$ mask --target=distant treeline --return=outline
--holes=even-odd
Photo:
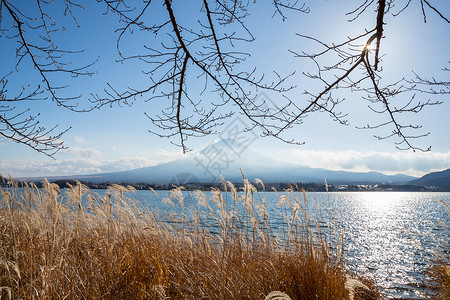
[[[339,185],[333,184],[303,183],[298,182],[292,183],[281,182],[283,183],[264,183],[265,190],[268,191],[275,189],[280,191],[292,188],[299,191],[316,192],[360,191],[394,191],[417,192],[450,192],[450,188],[431,186],[423,186],[406,184],[402,185],[380,184],[343,184]],[[106,182],[100,183],[84,182],[80,182],[91,189],[106,189],[114,184],[125,186],[131,186],[138,190],[170,190],[176,187],[181,186],[190,191],[195,190],[209,191],[212,187],[223,191],[225,186],[220,182],[175,184],[171,183],[167,184],[133,183],[129,183],[125,182],[117,183]],[[50,182],[57,184],[61,188],[66,188],[70,185],[76,185],[78,181],[72,180],[59,180]],[[0,186],[9,186],[8,180],[4,178],[3,180],[0,180]],[[244,187],[241,181],[232,184],[238,188]],[[38,188],[42,188],[43,182],[33,182]],[[263,190],[262,185],[254,183],[258,190]],[[18,182],[19,187],[23,186],[26,182]]]

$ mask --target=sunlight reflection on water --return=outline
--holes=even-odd
[[[343,217],[342,224],[345,231],[347,256],[350,267],[360,274],[370,274],[390,297],[396,299],[409,299],[420,298],[424,287],[424,273],[427,262],[426,253],[420,249],[419,243],[430,251],[436,245],[433,241],[432,230],[439,240],[445,238],[445,231],[437,224],[442,221],[448,220],[448,213],[437,200],[441,199],[448,202],[450,194],[387,192],[366,192],[362,193],[351,193],[333,194],[330,198],[337,198],[333,201],[343,209]]]

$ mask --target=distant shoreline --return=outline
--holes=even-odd
[[[399,184],[394,185],[388,184],[377,184],[373,183],[363,184],[356,184],[352,183],[346,184],[332,184],[302,183],[298,182],[294,183],[283,182],[279,183],[264,183],[265,190],[268,191],[275,189],[279,191],[293,187],[294,190],[310,192],[399,192],[450,192],[450,188],[446,187],[432,186],[425,186],[406,184],[403,185]],[[192,183],[174,184],[176,183],[160,184],[145,183],[109,182],[98,183],[79,181],[84,185],[91,189],[106,189],[114,184],[125,186],[131,186],[137,190],[170,190],[176,187],[182,186],[188,191],[198,190],[207,191],[212,188],[216,188],[223,191],[223,184],[218,182]],[[65,188],[69,185],[76,185],[77,180],[49,180],[50,182],[55,183],[61,188]],[[27,182],[29,183],[33,182],[38,188],[42,187],[42,181],[17,181],[21,187]],[[2,182],[0,179],[0,186],[8,186],[8,182],[5,178]],[[242,187],[242,183],[232,183],[237,187]],[[258,190],[262,190],[262,186],[257,185]]]

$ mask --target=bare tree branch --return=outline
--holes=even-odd
[[[298,58],[308,58],[314,61],[318,68],[318,74],[305,74],[310,78],[325,83],[324,89],[316,95],[306,91],[312,98],[309,104],[284,126],[277,134],[280,134],[296,120],[311,112],[316,111],[316,106],[325,106],[330,102],[334,104],[338,103],[331,95],[331,91],[346,88],[354,92],[362,92],[367,94],[362,98],[370,102],[368,107],[372,112],[383,115],[387,115],[389,120],[378,123],[357,128],[374,130],[389,127],[394,128],[390,134],[374,136],[378,139],[397,138],[395,143],[397,148],[403,150],[411,149],[412,150],[429,151],[431,147],[423,148],[416,146],[413,140],[426,136],[430,133],[412,133],[412,131],[421,129],[421,125],[405,124],[400,123],[399,115],[407,113],[417,113],[426,107],[441,104],[443,101],[417,101],[414,93],[406,103],[397,108],[390,103],[405,93],[418,91],[436,95],[448,94],[449,82],[423,79],[416,74],[416,78],[412,80],[402,79],[394,83],[381,86],[381,69],[379,71],[381,43],[385,26],[384,17],[394,5],[395,0],[377,0],[377,12],[375,29],[365,30],[362,34],[349,38],[346,42],[330,45],[315,37],[307,36],[299,34],[300,37],[313,41],[324,47],[323,51],[311,54],[294,52]],[[366,0],[358,7],[347,14],[355,16],[348,21],[353,22],[375,4],[374,0]],[[331,52],[336,53],[340,59],[333,66],[322,66],[317,60]],[[359,56],[353,54],[346,49],[358,48],[354,43],[373,32],[375,32],[364,44]],[[335,113],[336,105],[333,105],[329,113],[334,119],[342,123],[347,124],[339,115]],[[340,72],[344,72],[329,83],[324,76],[329,73],[336,74]],[[369,55],[375,50],[373,67],[369,60]],[[394,17],[402,12],[411,4],[410,0]],[[374,105],[380,105],[382,109],[374,109]],[[374,41],[376,45],[374,50],[370,49]],[[423,3],[430,4],[424,0],[421,7],[423,10]],[[347,64],[351,65],[347,67],[342,67]]]
[[[288,129],[301,125],[306,117],[317,112],[325,113],[338,123],[348,125],[348,113],[338,111],[345,98],[335,96],[339,90],[362,94],[360,99],[367,102],[369,111],[379,115],[379,123],[358,127],[377,131],[389,128],[391,133],[375,135],[379,139],[395,138],[398,149],[428,150],[429,146],[423,149],[415,144],[417,138],[426,136],[420,125],[405,123],[400,114],[417,113],[429,106],[440,104],[440,100],[422,99],[418,96],[449,95],[449,82],[444,80],[424,78],[413,72],[414,78],[387,82],[383,77],[383,35],[389,35],[388,15],[399,19],[407,8],[412,7],[421,10],[426,22],[426,9],[430,9],[448,23],[446,15],[427,0],[401,2],[397,0],[365,0],[345,14],[354,25],[359,17],[369,15],[375,25],[369,29],[360,28],[358,34],[326,42],[317,37],[298,33],[298,37],[317,46],[318,50],[309,54],[301,49],[290,49],[295,57],[310,60],[318,71],[302,73],[306,78],[319,82],[323,88],[316,92],[306,89],[302,95],[292,83],[295,73],[261,72],[255,67],[246,65],[251,54],[242,50],[256,39],[246,21],[256,4],[240,0],[200,0],[189,3],[200,13],[187,19],[180,10],[180,2],[168,0],[134,1],[130,6],[126,0],[98,0],[105,14],[116,17],[116,47],[120,63],[138,61],[147,81],[141,86],[118,87],[108,83],[102,92],[91,91],[88,108],[79,108],[77,101],[82,95],[64,95],[64,88],[71,83],[58,77],[90,76],[94,74],[90,69],[95,62],[73,67],[70,57],[84,52],[61,49],[54,37],[54,33],[65,30],[65,26],[58,26],[51,1],[37,0],[34,9],[24,9],[21,3],[10,0],[0,0],[0,37],[16,42],[14,68],[0,75],[0,135],[12,141],[24,144],[51,157],[64,146],[60,139],[64,131],[52,135],[55,126],[49,130],[39,126],[38,113],[31,113],[27,108],[20,110],[13,104],[28,101],[47,101],[73,111],[86,112],[95,108],[129,105],[141,100],[149,103],[149,110],[145,114],[153,125],[149,131],[161,137],[168,138],[185,152],[189,151],[187,140],[191,137],[198,137],[214,134],[227,119],[238,113],[248,120],[248,130],[259,128],[264,136],[271,136],[288,143],[303,144],[300,140],[284,138]],[[300,15],[311,11],[305,4],[287,0],[272,0],[273,16],[283,21],[293,13]],[[8,76],[18,75],[27,66],[32,68],[41,84],[26,84],[13,95],[7,90]],[[74,0],[64,0],[61,4],[65,15],[77,26],[76,10],[83,7]],[[130,49],[127,39],[136,37],[138,33],[145,37],[142,47]],[[257,95],[262,91],[277,95],[275,107]],[[152,101],[161,100],[166,107],[156,112],[152,107]]]
[[[71,96],[61,95],[66,85],[60,86],[55,83],[61,80],[50,74],[65,74],[72,78],[79,76],[90,76],[95,73],[88,70],[95,62],[79,67],[70,67],[72,61],[65,58],[75,54],[81,54],[83,51],[62,50],[53,39],[53,33],[65,30],[64,26],[58,27],[54,19],[51,5],[48,1],[38,0],[32,5],[36,5],[36,10],[30,9],[26,10],[22,7],[23,3],[14,3],[14,1],[0,0],[0,38],[12,40],[18,44],[15,50],[16,60],[14,70],[0,70],[7,74],[2,74],[0,96],[0,135],[9,140],[26,145],[39,152],[53,158],[55,153],[65,148],[61,138],[67,129],[52,135],[58,126],[47,129],[39,125],[39,113],[27,116],[30,109],[21,110],[15,105],[27,101],[53,101],[57,105],[73,111],[86,112],[93,108],[80,109],[74,100],[79,99],[82,95]],[[36,79],[44,84],[37,84],[34,88],[27,84],[13,96],[7,90],[8,78],[20,73],[22,68],[32,69],[37,73]],[[81,6],[71,0],[64,0],[64,13],[69,13],[74,22],[79,26],[71,8]]]

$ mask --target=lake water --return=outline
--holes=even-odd
[[[443,247],[443,242],[448,242],[450,221],[448,208],[440,201],[450,204],[450,193],[410,192],[332,192],[328,193],[306,193],[306,199],[304,203],[309,213],[319,219],[330,222],[335,222],[340,230],[344,232],[344,250],[347,263],[349,269],[359,275],[366,275],[373,278],[384,294],[390,299],[421,299],[425,289],[425,274],[430,253],[437,249],[448,254],[448,250]],[[162,199],[170,197],[170,191],[157,191],[159,198],[152,191],[144,190],[139,190],[126,196],[135,199],[145,207],[150,210],[182,212],[181,206],[174,200],[174,206],[164,203]],[[285,221],[280,215],[280,209],[277,205],[279,198],[275,192],[258,193],[257,199],[265,197],[267,204],[267,210],[275,231],[285,225]],[[193,192],[183,192],[185,208],[202,209]],[[100,195],[104,195],[107,190],[92,190]],[[298,196],[303,199],[303,194],[299,192]],[[207,191],[205,195],[212,195]],[[227,199],[232,198],[229,193]]]
[[[322,219],[335,218],[339,226],[344,232],[344,249],[348,267],[357,274],[370,275],[382,289],[383,293],[390,299],[420,299],[424,290],[425,273],[430,252],[436,249],[447,251],[442,246],[442,241],[448,241],[449,231],[443,224],[449,225],[449,212],[440,200],[450,204],[450,193],[388,192],[335,192],[333,193],[307,193],[306,204],[310,203],[308,209],[312,215],[319,215],[317,207],[322,207]],[[136,199],[149,209],[154,209],[176,211],[179,207],[161,203],[162,199],[170,195],[170,191],[157,191],[160,198],[156,197],[151,191],[137,191],[132,197]],[[284,220],[279,216],[278,199],[277,194],[273,192],[265,192],[268,208],[268,212],[274,226],[281,226]],[[197,200],[193,196],[193,192],[184,192],[184,206],[194,208],[198,206]],[[105,193],[101,190],[99,194]]]

